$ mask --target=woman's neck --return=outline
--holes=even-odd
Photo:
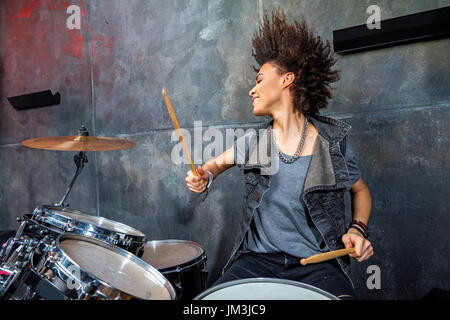
[[[305,117],[303,113],[295,110],[295,112],[292,107],[291,111],[280,112],[272,115],[274,120],[273,125],[273,129],[277,130],[278,140],[279,144],[284,144],[293,139],[298,139],[300,133],[304,125]]]

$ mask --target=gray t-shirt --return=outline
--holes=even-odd
[[[309,216],[305,214],[305,206],[301,196],[312,155],[299,157],[294,163],[287,164],[277,158],[279,162],[279,168],[277,173],[271,177],[270,189],[263,195],[260,206],[256,210],[248,232],[244,241],[243,250],[263,253],[284,252],[297,257],[306,257],[326,251],[325,244],[320,233],[314,225]],[[356,183],[362,175],[356,163],[354,153],[348,138],[345,158],[349,172],[351,184]],[[285,154],[286,159],[290,157]]]

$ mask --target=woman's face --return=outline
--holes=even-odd
[[[272,115],[274,110],[279,104],[281,98],[283,79],[281,74],[280,76],[278,69],[269,62],[263,65],[256,76],[256,84],[249,93],[253,100],[253,114],[256,116]]]

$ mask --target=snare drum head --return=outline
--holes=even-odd
[[[119,248],[106,244],[99,245],[94,239],[87,238],[77,235],[66,236],[59,241],[58,245],[65,255],[82,269],[105,283],[115,288],[132,296],[147,300],[169,300],[173,298],[167,287],[168,280],[154,268],[138,258]]]
[[[147,242],[144,247],[144,252],[141,258],[143,260],[160,270],[182,265],[196,260],[204,254],[204,250],[201,245],[191,241],[179,240],[157,240]]]
[[[245,279],[232,281],[220,284],[205,291],[196,297],[194,300],[338,300],[338,298],[325,291],[310,285],[299,282],[284,279],[266,278],[253,278],[249,279]]]
[[[61,208],[48,206],[44,206],[45,209],[50,211],[56,214],[67,218],[71,220],[79,221],[116,232],[134,236],[144,237],[145,235],[140,231],[124,224],[117,222],[101,217],[94,216],[83,213],[79,211],[68,208]]]

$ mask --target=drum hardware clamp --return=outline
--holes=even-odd
[[[132,239],[128,237],[124,236],[122,241],[125,246],[130,246],[132,243]]]
[[[21,261],[19,260],[15,262],[14,266],[19,269],[21,270],[25,268],[27,266],[28,262],[29,261]]]
[[[22,221],[20,224],[19,228],[16,233],[14,237],[7,245],[4,249],[5,250],[1,250],[1,258],[7,260],[9,257],[14,244],[18,244],[23,245],[23,241],[20,240],[26,225],[26,221]],[[22,247],[18,247],[21,249],[22,251]]]
[[[119,239],[120,239],[118,234],[111,234],[110,236],[109,234],[106,240],[106,241],[111,243],[115,245],[118,245],[119,241]]]
[[[49,255],[49,261],[52,262],[56,262],[60,261],[60,255],[56,252],[50,251],[48,255]]]
[[[27,229],[28,231],[33,232],[37,230],[38,226],[36,224],[32,224],[28,226]]]
[[[23,261],[29,259],[30,255],[30,251],[27,252],[27,248],[28,250],[27,246],[24,253],[23,251],[19,253],[17,257],[18,257],[18,260]]]
[[[33,212],[33,215],[36,216],[41,216],[43,212],[42,209],[43,208],[37,207],[36,207]]]
[[[74,229],[73,221],[71,220],[69,221],[68,221],[64,228],[63,227],[64,231],[68,232],[72,232]]]
[[[100,284],[96,280],[92,280],[94,281],[89,282],[85,288],[84,288],[83,292],[88,295],[94,295],[97,290],[98,289]]]
[[[43,272],[43,277],[47,279],[48,280],[52,280],[54,278],[54,274],[52,270],[50,269],[48,269],[44,274]]]
[[[47,235],[46,234],[42,240],[42,243],[45,245],[50,246],[54,245],[54,240],[50,237]]]

